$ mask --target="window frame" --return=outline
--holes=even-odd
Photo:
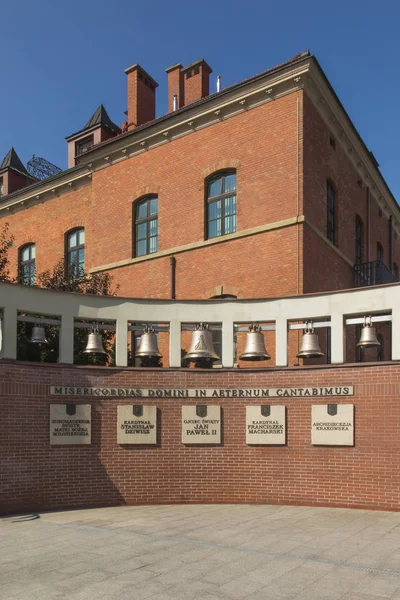
[[[3,177],[0,177],[0,197],[3,197],[4,193],[4,181]]]
[[[216,239],[237,232],[237,173],[236,169],[226,169],[215,172],[205,179],[205,203],[204,236],[206,240]],[[221,201],[221,217],[218,219],[212,219],[211,221],[221,221],[221,235],[209,236],[209,225],[210,221],[209,217],[209,208],[210,204],[218,202]],[[215,196],[209,197],[208,190],[209,186],[215,181],[222,179],[221,189],[224,189],[224,184],[225,176],[235,175],[235,187],[233,191],[223,192]],[[231,215],[225,215],[225,204],[224,200],[233,196],[235,197],[235,212]],[[225,220],[226,216],[235,216],[235,226],[234,231],[226,233],[225,230]]]
[[[65,233],[65,270],[66,276],[70,276],[76,279],[84,276],[85,272],[85,258],[86,250],[85,246],[86,240],[86,232],[84,226],[79,226],[70,230]],[[72,264],[70,260],[70,256],[75,252],[79,255],[79,250],[83,249],[84,253],[83,268],[83,272],[73,273],[71,268]],[[78,234],[77,238],[78,244],[72,248],[69,247],[69,240],[73,234]],[[79,244],[79,234],[82,230],[84,233],[84,240],[83,244]],[[77,264],[79,270],[79,260]]]
[[[36,273],[36,245],[34,242],[30,242],[20,247],[18,251],[18,282],[22,285],[31,286],[35,285]],[[29,284],[24,281],[25,277],[22,273],[24,266],[29,266]],[[23,252],[29,248],[29,260],[23,260],[22,257]],[[32,259],[32,249],[34,249],[34,256]],[[33,265],[33,274],[31,271],[31,265]]]
[[[94,134],[87,136],[76,141],[75,144],[75,157],[81,156],[81,155],[86,153],[90,148],[90,147],[94,145]],[[90,142],[90,144],[84,151],[80,152],[78,152],[78,150],[79,146],[84,144],[86,142]]]
[[[326,237],[333,245],[337,246],[337,191],[335,186],[332,181],[328,179],[326,182]],[[331,207],[329,200],[333,200]]]
[[[159,251],[158,247],[159,237],[159,205],[158,203],[159,199],[157,194],[149,194],[140,198],[133,203],[133,216],[132,239],[132,256],[135,258],[140,258],[154,254],[155,254]],[[146,223],[146,237],[139,239],[137,231],[138,225],[142,224]],[[157,234],[154,236],[150,235],[150,222],[155,220],[157,221]],[[138,254],[138,242],[144,240],[146,243],[146,252],[142,254]],[[157,200],[157,213],[150,215],[150,204],[151,200]],[[146,217],[139,218],[138,216],[140,207],[147,202],[146,213]],[[150,241],[152,238],[156,238],[156,249],[150,252]]]

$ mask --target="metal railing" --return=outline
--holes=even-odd
[[[380,260],[367,262],[355,264],[353,268],[354,274],[354,286],[357,287],[371,286],[383,284],[393,283],[398,281],[393,272]]]

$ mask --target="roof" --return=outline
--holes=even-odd
[[[11,148],[4,158],[0,165],[0,171],[4,170],[9,169],[19,172],[25,175],[29,176],[29,174],[13,147]]]
[[[120,127],[113,122],[111,120],[103,104],[101,104],[96,110],[83,128],[77,132],[67,137],[67,141],[76,136],[92,129],[100,126],[106,128],[111,132],[117,134],[121,132]]]

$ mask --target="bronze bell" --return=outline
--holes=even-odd
[[[268,360],[271,358],[266,349],[265,346],[264,338],[261,327],[257,324],[253,324],[249,327],[249,331],[247,334],[246,343],[245,347],[244,352],[240,355],[239,360],[250,361],[263,361]]]
[[[320,348],[317,334],[314,333],[314,329],[311,323],[306,323],[306,325],[302,339],[300,349],[297,355],[298,358],[318,358],[324,355]]]
[[[212,362],[220,360],[214,349],[212,339],[212,332],[208,329],[208,325],[204,323],[196,324],[196,330],[193,332],[191,345],[188,352],[185,356],[184,359],[190,362],[195,362],[200,359],[207,360]]]
[[[104,350],[102,336],[99,331],[97,324],[92,327],[91,332],[88,337],[88,340],[86,348],[83,353],[94,354],[106,354],[106,351]]]
[[[49,343],[47,339],[46,338],[45,329],[43,326],[39,325],[35,325],[32,330],[32,334],[31,337],[30,342],[34,343],[43,344],[47,344]]]
[[[141,335],[139,348],[136,353],[136,356],[141,358],[148,357],[153,357],[162,358],[162,354],[159,352],[157,340],[157,335],[153,327],[144,326],[144,333]]]
[[[371,317],[364,317],[364,324],[361,333],[360,339],[358,343],[357,342],[357,347],[363,348],[368,347],[379,347],[380,343],[377,338],[376,332],[376,328],[372,326],[372,321]]]

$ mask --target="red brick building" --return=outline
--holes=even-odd
[[[33,283],[35,273],[51,268],[61,256],[75,271],[111,272],[123,296],[157,298],[210,298],[229,295],[244,298],[288,296],[396,281],[400,262],[400,211],[379,170],[377,162],[360,137],[315,58],[306,51],[287,62],[230,87],[210,94],[210,66],[202,59],[186,67],[177,64],[167,69],[169,114],[155,119],[156,81],[137,64],[126,70],[128,89],[127,119],[119,129],[101,105],[83,128],[67,138],[69,169],[48,179],[34,183],[23,171],[19,160],[3,161],[0,168],[1,191],[0,222],[8,222],[15,241],[10,255],[14,274],[24,283]]]

